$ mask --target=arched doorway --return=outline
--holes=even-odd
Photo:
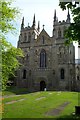
[[[44,88],[46,88],[46,84],[45,81],[41,81],[40,84],[40,91],[44,91]]]

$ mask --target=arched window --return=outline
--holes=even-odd
[[[41,68],[45,68],[46,66],[46,51],[43,49],[40,54],[40,66]]]
[[[32,41],[31,40],[31,33],[29,31],[28,36],[28,42]]]
[[[44,43],[45,39],[44,41],[44,36],[42,36],[42,41],[43,45]]]
[[[64,79],[65,75],[64,74],[64,69],[61,69],[60,74],[61,79]]]
[[[61,37],[61,31],[59,27],[58,33],[58,37]]]
[[[66,29],[67,29],[65,25],[63,28],[63,37],[65,37]]]
[[[27,40],[27,36],[25,32],[24,37],[24,42],[28,41]]]
[[[26,79],[26,70],[23,70],[23,79]]]
[[[79,80],[79,76],[77,76],[77,80]]]

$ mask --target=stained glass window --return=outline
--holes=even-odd
[[[45,68],[46,66],[46,51],[43,49],[40,54],[40,66],[41,68]]]

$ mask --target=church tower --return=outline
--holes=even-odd
[[[35,13],[34,15],[32,25],[30,28],[29,24],[29,22],[27,27],[24,27],[24,17],[23,17],[21,25],[20,36],[19,35],[18,47],[22,48],[20,47],[27,45],[26,43],[29,43],[34,42],[34,41],[37,37],[39,34],[40,30],[39,21],[38,24],[38,28],[36,28],[36,26]]]
[[[55,56],[53,57],[53,61],[54,61],[56,62],[53,62],[53,66],[55,70],[56,68],[56,74],[60,74],[61,76],[61,78],[56,79],[60,81],[58,81],[59,83],[59,87],[62,87],[59,89],[64,89],[64,87],[66,84],[70,84],[70,86],[73,86],[74,77],[71,77],[75,75],[75,70],[74,72],[75,67],[74,65],[75,59],[74,48],[73,43],[68,46],[65,46],[65,42],[66,40],[64,36],[65,32],[65,29],[69,27],[70,23],[70,17],[69,10],[68,8],[67,20],[65,21],[66,20],[60,21],[59,22],[56,14],[56,9],[54,13],[53,28],[53,41],[56,41],[54,42],[55,44],[53,46],[53,53]],[[60,73],[58,72],[60,69]],[[71,87],[68,89],[72,89]],[[62,80],[63,78],[64,82]]]
[[[58,21],[57,14],[56,16],[56,11],[55,9],[54,14],[53,27],[53,35],[52,36],[58,39],[58,38],[61,39],[59,38],[64,38],[64,35],[65,29],[69,27],[70,23],[70,19],[69,8],[68,11],[66,22],[65,20],[61,21]]]

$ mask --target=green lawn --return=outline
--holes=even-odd
[[[28,92],[26,88],[18,88],[15,86],[13,86],[9,87],[9,85],[6,89],[6,91],[5,89],[2,93],[2,95],[15,95],[16,93],[16,95],[20,94],[24,94],[29,93],[29,90]]]
[[[77,116],[73,116],[72,114],[75,110],[75,107],[78,103],[78,93],[76,92],[55,92],[49,91],[46,91],[42,92],[38,92],[26,94],[23,94],[19,96],[10,97],[8,98],[4,98],[3,102],[4,106],[4,109],[3,118],[54,118],[56,119],[65,118],[63,119],[67,118],[71,118],[73,119],[74,117],[74,120],[77,119]],[[46,113],[54,109],[55,108],[59,108],[57,107],[65,102],[70,102],[70,104],[68,104],[60,114],[56,116],[51,115],[47,115]],[[21,99],[25,99],[22,101],[16,102],[12,104],[6,104],[4,103],[12,101],[16,100],[20,100]]]

